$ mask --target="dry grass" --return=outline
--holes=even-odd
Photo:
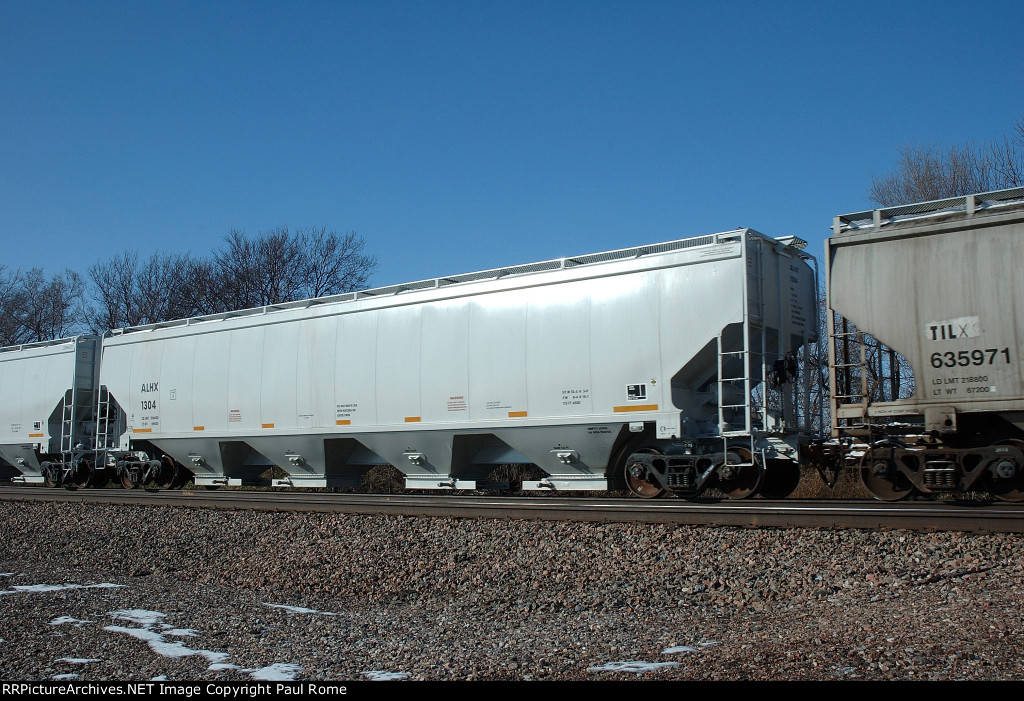
[[[789,499],[860,499],[871,498],[871,496],[862,485],[856,470],[845,469],[840,475],[834,486],[830,488],[821,477],[816,469],[810,468],[804,468],[801,472],[801,480],[796,490],[790,495]]]
[[[372,493],[393,493],[405,491],[405,477],[398,469],[390,465],[378,465],[373,467],[364,474],[362,480],[362,486],[352,491]]]

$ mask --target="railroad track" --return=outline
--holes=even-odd
[[[315,511],[431,517],[544,519],[548,520],[651,523],[784,528],[792,527],[932,530],[978,532],[1024,532],[1024,504],[968,502],[916,501],[892,503],[858,500],[752,500],[712,502],[690,502],[680,499],[643,500],[614,498],[535,496],[530,497],[478,495],[358,494],[284,491],[230,490],[213,491],[177,490],[59,489],[25,486],[0,485],[0,500],[46,501],[286,511]]]

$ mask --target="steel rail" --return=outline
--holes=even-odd
[[[362,494],[243,490],[199,491],[158,491],[106,489],[54,489],[21,485],[0,487],[0,499],[160,506],[324,512],[462,518],[536,519],[548,520],[780,528],[841,528],[1024,533],[1024,504],[1001,503],[922,501],[898,502],[808,500],[691,502],[680,499],[644,500],[613,498],[537,496],[533,497],[473,495]]]

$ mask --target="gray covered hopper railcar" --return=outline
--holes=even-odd
[[[487,477],[499,464],[534,464],[547,476],[523,483],[525,489],[603,490],[624,482],[636,495],[653,496],[667,489],[692,496],[713,485],[735,497],[789,490],[796,482],[795,433],[807,419],[808,385],[796,382],[797,353],[815,334],[815,275],[797,239],[776,240],[746,229],[697,238],[396,286],[320,299],[115,331],[103,341],[97,446],[130,483],[168,456],[206,485],[255,482],[272,465],[287,474],[275,484],[299,486],[354,486],[373,465],[390,464],[401,470],[410,489],[463,489],[487,486]]]
[[[1024,500],[1024,381],[1020,353],[1024,345],[1024,276],[1019,269],[1024,258],[1024,188],[839,216],[827,246],[828,299],[831,317],[830,372],[834,437],[847,439],[846,461],[859,468],[865,486],[877,497],[891,501],[917,493],[985,490],[1007,500]]]

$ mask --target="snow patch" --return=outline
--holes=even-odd
[[[76,619],[69,616],[60,616],[50,621],[48,625],[56,626],[66,624],[73,624],[77,627],[81,627],[86,624],[94,622],[92,621]]]
[[[593,667],[589,667],[586,671],[601,672],[630,672],[639,674],[656,671],[665,668],[670,668],[679,666],[677,662],[655,662],[633,661],[616,661]]]
[[[179,658],[193,656],[201,656],[212,664],[221,662],[231,656],[227,653],[215,652],[190,648],[178,641],[170,642],[166,641],[162,633],[146,628],[130,628],[122,626],[105,626],[103,630],[126,634],[146,642],[152,651],[161,656],[171,658]]]
[[[50,584],[24,585],[14,585],[9,590],[0,591],[0,595],[17,593],[21,592],[34,593],[42,593],[65,590],[74,589],[113,588],[123,587],[123,585],[108,583],[102,583],[87,585],[83,585],[70,583],[56,585]]]
[[[706,641],[704,642],[695,643],[696,646],[692,645],[679,645],[666,648],[661,651],[661,654],[666,655],[681,653],[698,652],[700,648],[703,648],[720,644],[718,641]]]
[[[151,650],[158,655],[174,659],[193,656],[201,656],[209,662],[208,670],[213,671],[237,670],[249,674],[254,680],[269,681],[292,681],[304,670],[300,665],[277,663],[261,668],[246,669],[234,664],[225,662],[231,656],[227,653],[192,648],[179,641],[168,641],[166,636],[187,637],[195,637],[199,632],[189,628],[176,628],[162,622],[166,615],[160,612],[143,609],[122,609],[108,613],[115,619],[137,624],[142,627],[131,627],[119,625],[104,626],[104,630],[112,632],[125,634],[147,643]]]
[[[301,666],[283,663],[276,663],[266,667],[253,670],[243,670],[249,673],[252,678],[256,680],[267,681],[292,681],[304,670]]]
[[[337,616],[341,614],[302,607],[279,604],[268,603],[264,602],[263,605],[268,607],[282,609],[289,613],[296,614],[309,614],[331,616]]]
[[[212,664],[219,663],[228,658],[230,654],[190,648],[179,641],[167,641],[164,636],[171,635],[179,637],[197,635],[193,629],[175,628],[161,622],[167,614],[145,609],[123,609],[109,612],[114,619],[138,624],[143,627],[135,628],[117,625],[105,626],[103,629],[111,632],[122,633],[146,642],[153,652],[163,657],[178,658],[193,656],[201,656]],[[154,630],[158,626],[163,630]]]
[[[198,633],[197,630],[184,628],[173,628],[165,624],[160,627],[164,628],[163,634],[178,637],[197,637]]]
[[[360,673],[366,677],[371,681],[395,681],[407,679],[410,675],[408,673],[400,672],[372,671],[364,671]]]
[[[159,612],[143,609],[123,609],[109,612],[109,615],[116,619],[129,621],[140,625],[147,626],[159,624],[167,615]]]

